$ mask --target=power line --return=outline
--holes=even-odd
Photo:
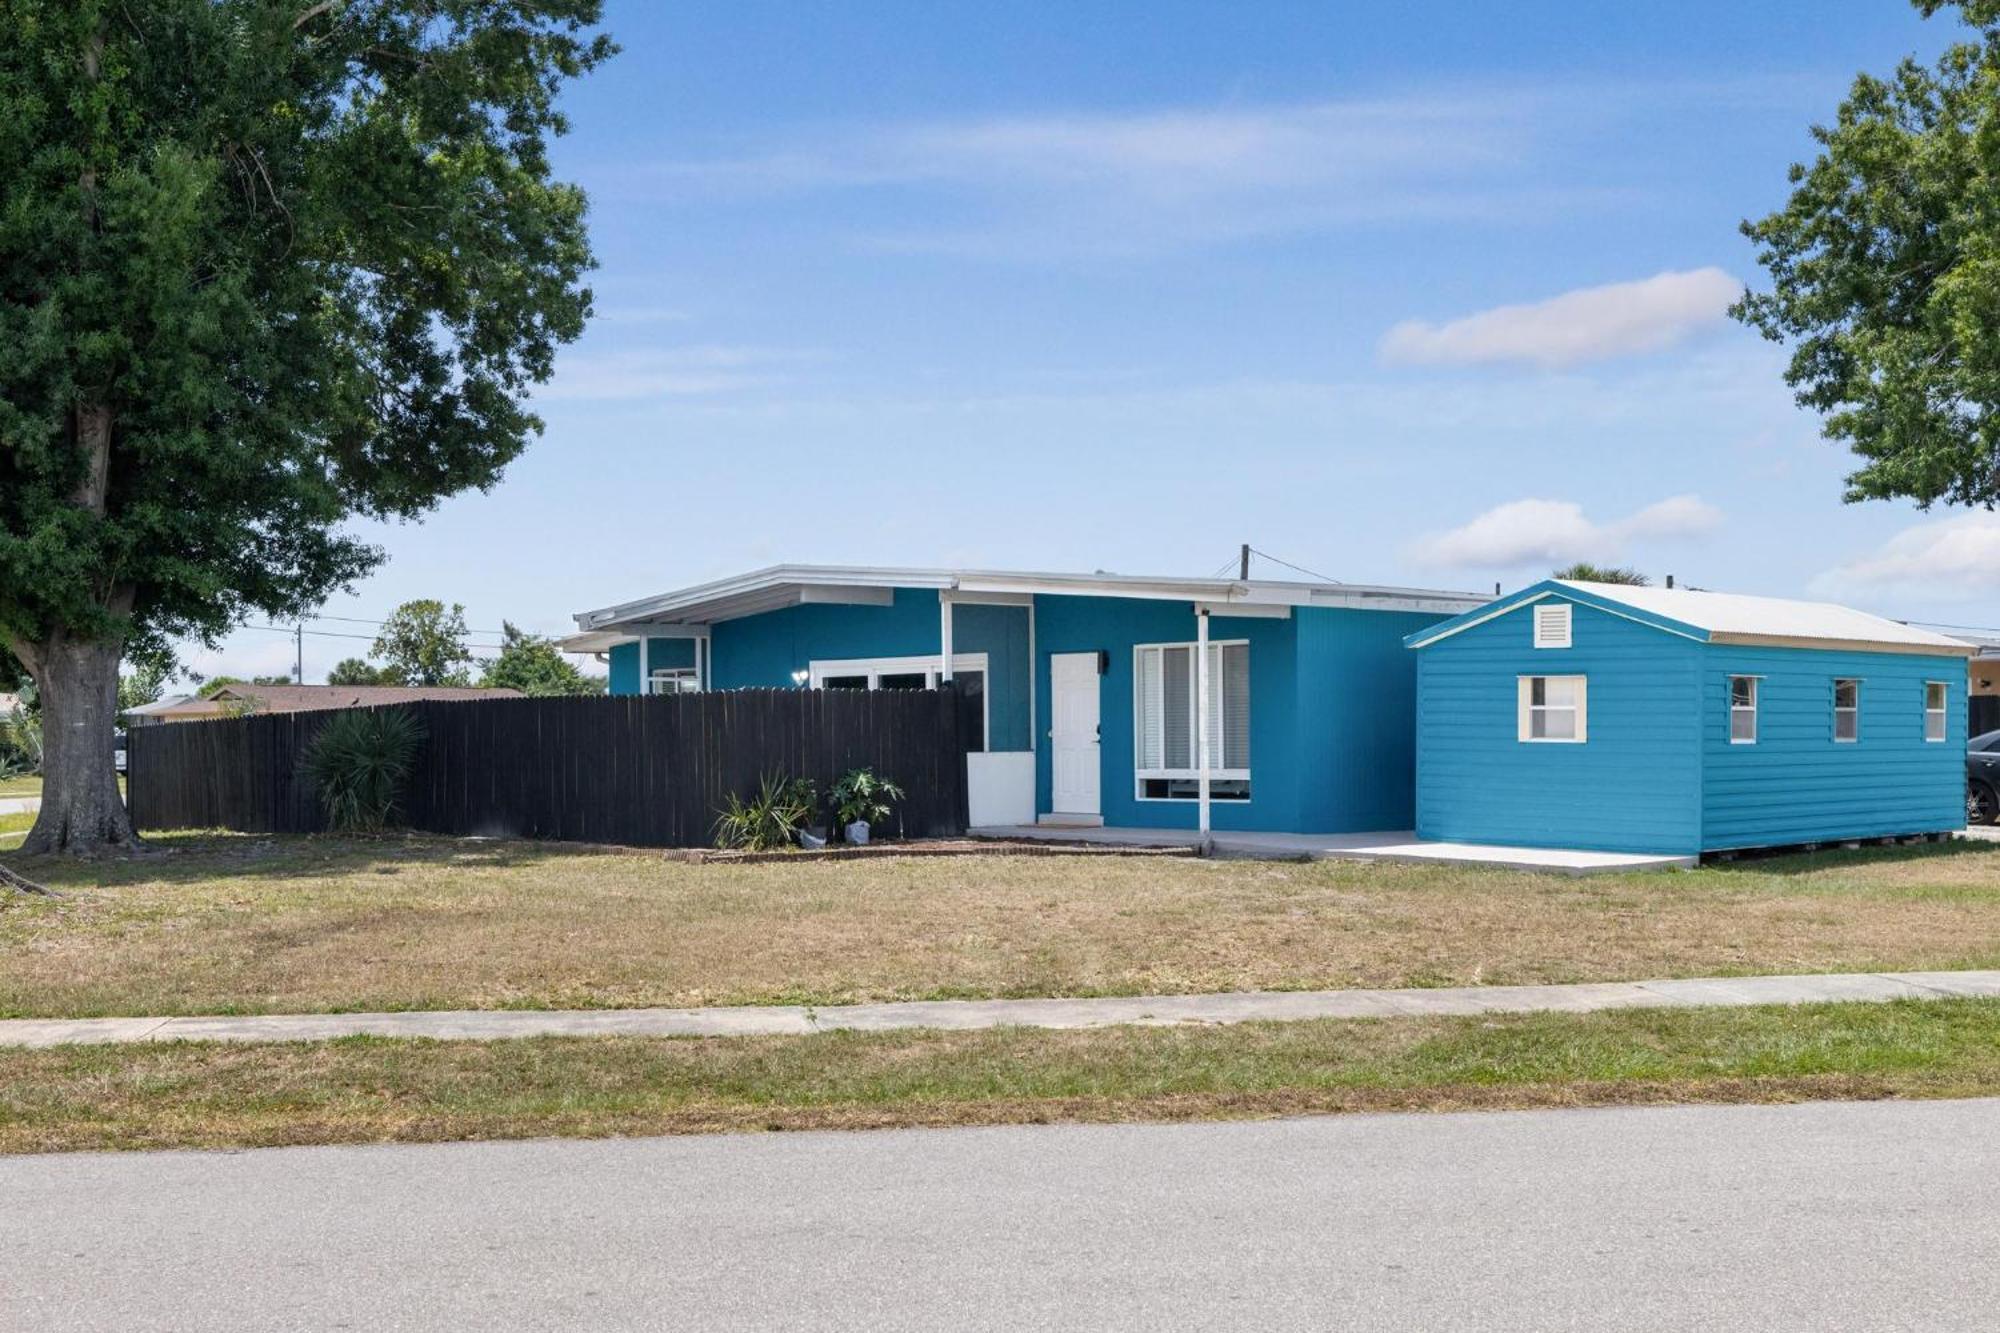
[[[1260,549],[1251,547],[1252,553],[1286,568],[1330,584],[1341,585],[1343,581],[1317,572],[1277,557]]]

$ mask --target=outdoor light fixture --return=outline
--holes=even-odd
[[[810,678],[810,672],[806,669],[798,669],[790,674],[795,686],[803,688]]]

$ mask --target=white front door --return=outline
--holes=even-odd
[[[1051,654],[1051,696],[1052,814],[1100,815],[1100,693],[1099,654],[1091,652]]]

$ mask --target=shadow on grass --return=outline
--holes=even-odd
[[[111,887],[131,883],[185,883],[223,879],[307,879],[331,875],[393,875],[409,867],[446,864],[479,870],[503,870],[540,865],[561,858],[647,851],[583,843],[450,837],[423,834],[347,835],[244,834],[205,832],[154,833],[146,837],[147,853],[129,857],[84,858],[7,856],[11,868],[52,888]]]
[[[1814,851],[1796,851],[1771,854],[1745,854],[1732,861],[1704,862],[1703,872],[1720,875],[1800,876],[1853,867],[1955,861],[1985,857],[2000,862],[2000,844],[1979,840],[1959,839],[1946,842],[1851,848],[1830,847]]]

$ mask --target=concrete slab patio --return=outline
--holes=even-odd
[[[1484,866],[1574,875],[1693,867],[1699,858],[1550,848],[1522,848],[1483,844],[1421,841],[1405,830],[1350,834],[1301,834],[1217,831],[1210,835],[1211,853],[1217,857],[1245,859],[1339,859]],[[1200,846],[1202,836],[1193,831],[1024,825],[973,828],[971,836],[1133,846]]]
[[[2000,997],[2000,970],[1687,979],[1567,985],[1236,993],[1068,999],[906,1002],[829,1007],[769,1006],[558,1011],[466,1011],[213,1017],[0,1020],[0,1046],[35,1047],[187,1040],[245,1042],[308,1041],[357,1036],[474,1040],[555,1036],[673,1036],[799,1035],[821,1031],[970,1030],[1010,1027],[1069,1029],[1124,1025],[1164,1025],[1661,1008]]]

